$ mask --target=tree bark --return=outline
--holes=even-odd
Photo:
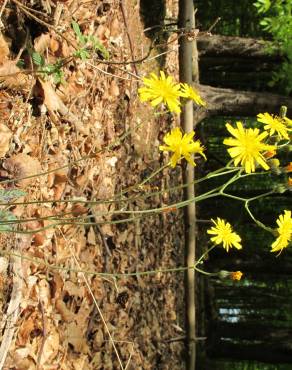
[[[272,48],[272,43],[268,41],[250,38],[246,38],[231,36],[212,35],[210,36],[199,36],[197,40],[197,44],[200,56],[209,56],[232,57],[236,56],[242,58],[255,58],[267,60],[272,61],[281,61],[283,57],[280,52],[276,47],[273,47],[273,53],[266,52],[268,47]]]
[[[242,90],[246,89],[253,91],[275,91],[275,87],[271,87],[268,83],[272,77],[272,71],[276,72],[285,57],[281,54],[279,48],[275,47],[270,41],[248,38],[228,36],[213,35],[211,36],[199,36],[198,41],[198,46],[200,58],[200,72],[202,76],[200,81],[202,84],[225,88],[238,88]]]
[[[195,124],[208,117],[209,116],[219,115],[234,116],[255,116],[261,112],[267,112],[275,114],[279,114],[279,110],[282,104],[288,107],[288,117],[290,112],[292,112],[292,98],[280,95],[267,93],[244,91],[240,91],[232,89],[217,88],[205,85],[195,85],[195,87],[199,92],[202,97],[207,103],[207,108],[200,108],[195,110]]]
[[[195,370],[196,356],[196,330],[195,287],[195,269],[188,269],[185,274],[186,319],[187,345],[187,355],[186,370]],[[179,69],[180,81],[191,85],[193,81],[198,82],[198,63],[194,48],[194,40],[189,40],[187,36],[183,35],[179,40]],[[196,210],[194,202],[187,205],[184,210],[185,244],[185,260],[188,267],[193,266],[196,254],[195,251],[196,244],[195,237]],[[194,7],[193,0],[179,0],[179,28],[189,30],[194,29],[195,24],[194,13]],[[194,113],[192,100],[188,100],[182,109],[181,120],[181,125],[186,133],[193,131]],[[183,179],[184,183],[189,185],[184,190],[184,199],[192,199],[195,195],[195,191],[193,183],[194,179],[194,170],[193,166],[188,165],[183,168]]]

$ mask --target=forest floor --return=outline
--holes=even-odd
[[[173,115],[155,115],[149,106],[140,102],[137,93],[139,77],[162,68],[173,75],[177,75],[177,43],[173,35],[169,38],[163,66],[155,48],[147,55],[152,41],[144,35],[139,6],[136,0],[109,1],[68,0],[57,2],[49,0],[24,1],[13,0],[2,2],[0,7],[2,34],[0,38],[0,159],[0,231],[10,231],[0,233],[1,252],[0,263],[0,295],[1,329],[0,363],[4,369],[30,370],[35,369],[105,369],[183,369],[184,340],[176,340],[184,337],[183,274],[159,273],[143,276],[100,276],[95,273],[128,273],[183,266],[183,211],[138,213],[143,210],[167,206],[181,200],[181,191],[167,192],[168,188],[180,184],[180,169],[165,169],[148,183],[138,186],[148,176],[166,163],[165,155],[159,153],[158,146],[165,132],[178,123]],[[99,42],[99,52],[76,56],[84,36],[94,35]],[[168,0],[166,16],[173,19],[177,16],[177,1]],[[22,220],[17,227],[18,233],[5,221]],[[39,71],[52,71],[61,59],[63,65],[52,73]],[[132,64],[126,62],[145,58],[144,62]],[[63,83],[57,82],[61,72]],[[72,22],[80,26],[73,30]]]

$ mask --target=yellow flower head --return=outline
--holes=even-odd
[[[194,141],[193,138],[195,134],[194,131],[186,134],[182,135],[181,129],[177,127],[173,129],[172,128],[171,132],[165,135],[163,140],[166,146],[162,145],[158,148],[163,151],[169,151],[174,153],[170,159],[170,163],[171,167],[175,167],[183,156],[191,165],[195,166],[195,163],[192,157],[192,154],[197,153],[201,155],[206,159],[206,158],[203,152],[204,148],[201,145],[200,141]]]
[[[217,245],[222,243],[223,244],[223,248],[228,252],[230,248],[234,246],[234,247],[238,249],[242,249],[241,240],[240,236],[232,230],[232,226],[227,222],[222,219],[218,218],[216,219],[218,220],[211,220],[215,226],[207,230],[207,233],[215,236],[211,238],[211,241]]]
[[[292,177],[289,177],[288,180],[288,186],[291,187],[292,187]]]
[[[268,130],[271,137],[276,132],[280,139],[284,138],[285,139],[289,140],[289,137],[287,129],[287,125],[286,125],[284,120],[279,117],[271,115],[268,113],[261,113],[257,115],[257,121],[265,124],[264,128],[267,132]]]
[[[292,120],[286,117],[284,117],[284,119],[285,123],[289,126],[292,126]]]
[[[180,104],[179,97],[181,96],[180,89],[180,84],[176,84],[171,76],[166,77],[165,73],[162,71],[160,71],[160,77],[153,73],[150,74],[150,78],[143,77],[142,79],[145,86],[138,89],[139,94],[141,102],[150,101],[152,106],[156,106],[162,103],[166,104],[168,108],[171,112],[180,113]]]
[[[237,280],[237,281],[241,280],[243,273],[240,271],[234,271],[236,272],[231,272],[230,274],[230,278],[233,280]]]
[[[236,167],[239,163],[245,167],[245,172],[248,173],[255,172],[255,164],[257,163],[262,166],[267,171],[269,167],[264,156],[261,152],[266,151],[272,151],[276,149],[275,146],[262,143],[262,140],[266,138],[268,134],[267,132],[260,133],[259,129],[255,128],[255,129],[250,128],[246,129],[243,127],[242,122],[237,122],[237,128],[232,127],[228,122],[226,125],[227,130],[235,137],[233,138],[228,138],[224,140],[224,144],[233,147],[228,149],[229,154],[234,160],[234,164]]]
[[[284,214],[281,214],[277,220],[277,226],[278,224],[277,232],[279,236],[278,237],[272,245],[272,249],[271,252],[274,252],[281,251],[288,246],[291,240],[292,232],[292,224],[291,211],[285,210],[284,209]]]
[[[198,105],[205,106],[206,104],[206,102],[202,99],[197,91],[187,84],[185,83],[181,83],[181,96],[192,100]]]

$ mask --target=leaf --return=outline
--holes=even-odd
[[[82,48],[83,49],[79,49],[74,53],[74,57],[75,56],[79,58],[83,61],[86,61],[90,56],[89,52],[86,49]]]
[[[0,158],[4,157],[6,155],[10,148],[10,141],[12,137],[12,133],[11,131],[5,124],[1,123],[0,124]]]
[[[50,45],[51,38],[49,33],[45,33],[47,34],[42,34],[38,37],[34,39],[34,48],[35,52],[39,53],[41,54],[45,52],[45,51]]]
[[[40,163],[37,158],[32,157],[24,153],[18,153],[5,160],[2,165],[4,169],[8,172],[8,176],[13,179],[14,184],[18,187],[23,188],[27,187],[32,183],[36,181],[37,174],[41,173],[41,167]]]
[[[21,71],[16,65],[16,61],[9,60],[3,64],[0,68],[0,80],[2,87],[5,87],[11,89],[15,89],[15,90],[24,88],[29,85],[28,84],[29,79],[28,76],[23,73],[21,73]]]
[[[81,31],[78,23],[73,20],[71,24],[72,24],[72,27],[78,39],[78,40],[81,44],[85,44],[85,39]]]
[[[0,201],[3,202],[8,202],[14,199],[16,199],[22,196],[26,195],[26,192],[20,189],[0,189]]]
[[[42,66],[44,66],[45,62],[44,57],[40,54],[37,52],[33,52],[32,55],[32,59],[35,65]]]
[[[108,51],[104,46],[97,38],[93,36],[91,39],[93,46],[95,50],[100,52],[105,59],[107,60],[111,57],[110,56]]]
[[[16,64],[17,67],[23,69],[25,67],[25,63],[23,59],[19,59],[17,63]]]
[[[77,129],[82,131],[83,126],[81,122],[66,106],[58,95],[49,81],[43,81],[43,80],[39,78],[39,81],[42,87],[44,94],[44,103],[52,117],[57,120],[56,112],[60,113],[61,115],[66,117],[66,119],[75,124]]]
[[[10,223],[5,223],[8,221],[14,221],[18,219],[9,211],[0,210],[0,232],[10,231],[14,229],[15,225],[16,224]]]

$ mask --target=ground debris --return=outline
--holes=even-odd
[[[139,101],[137,96],[138,78],[135,74],[143,75],[161,67],[155,61],[146,67],[142,64],[111,64],[107,61],[123,62],[145,56],[151,42],[144,35],[138,2],[131,0],[124,1],[125,15],[128,21],[126,26],[119,1],[27,1],[3,9],[3,18],[13,19],[16,25],[23,28],[24,38],[6,42],[5,33],[12,39],[11,27],[0,36],[0,78],[2,82],[0,122],[0,177],[5,181],[3,189],[21,189],[25,192],[17,199],[18,205],[9,200],[9,210],[20,222],[17,227],[21,232],[29,232],[27,243],[22,249],[25,259],[16,258],[21,267],[22,284],[18,315],[14,320],[14,341],[10,341],[5,364],[6,368],[25,370],[44,369],[81,370],[122,368],[139,370],[166,369],[182,369],[183,342],[169,343],[183,325],[183,274],[158,274],[117,278],[113,276],[98,276],[93,273],[128,273],[180,266],[183,262],[183,237],[182,212],[176,211],[137,218],[137,211],[163,206],[180,200],[181,193],[146,195],[179,184],[181,171],[162,172],[151,182],[137,188],[138,184],[164,163],[158,149],[159,139],[172,123],[170,118],[155,117],[151,108]],[[0,261],[0,288],[7,286],[13,288],[13,279],[7,273],[7,263],[15,243],[2,233],[0,241],[6,254]],[[96,50],[86,58],[75,58],[90,42],[82,44],[84,35],[98,41]],[[6,314],[10,296],[4,293],[0,303],[1,314]],[[54,69],[60,60],[64,60],[61,78]],[[72,21],[78,24],[81,34],[73,30]],[[16,63],[17,53],[23,48],[19,56],[22,63]],[[133,51],[129,46],[128,33],[132,39]],[[170,65],[175,69],[175,60],[170,60]]]

